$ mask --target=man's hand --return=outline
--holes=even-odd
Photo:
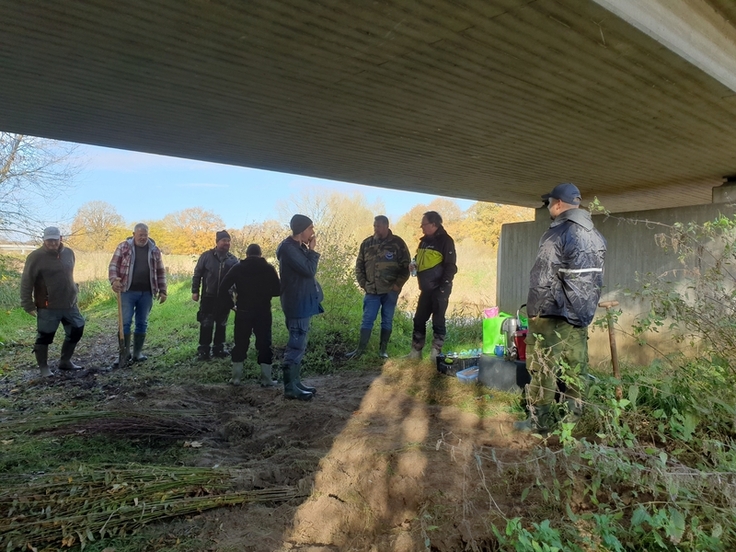
[[[199,294],[197,293],[192,293],[192,299],[194,302],[198,302],[199,300]]]
[[[316,247],[316,234],[313,234],[307,243],[308,249],[314,251]]]
[[[122,291],[123,287],[122,283],[120,278],[116,278],[112,283],[112,287],[113,291],[117,293]]]
[[[160,292],[159,295],[159,301],[162,305],[166,300],[167,298],[167,294],[164,292]]]
[[[394,284],[392,287],[392,291],[398,292],[397,293],[401,291],[401,287],[397,286],[399,285]]]
[[[27,311],[26,311],[28,314],[34,317],[38,316],[37,315],[37,311],[34,309],[35,310]]]

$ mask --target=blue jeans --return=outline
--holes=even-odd
[[[289,336],[284,355],[284,365],[291,365],[300,364],[304,356],[307,345],[307,339],[311,317],[305,318],[294,318],[285,320],[286,326],[288,330]]]
[[[148,319],[153,303],[153,294],[149,291],[144,292],[140,291],[128,291],[121,294],[124,334],[128,336],[131,332],[131,326],[134,314],[135,312],[135,334],[146,334],[148,323]]]
[[[363,315],[361,329],[371,330],[372,329],[379,310],[381,310],[381,330],[391,330],[393,318],[399,295],[395,290],[384,294],[365,294],[363,304]]]

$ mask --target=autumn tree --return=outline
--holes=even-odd
[[[0,132],[0,234],[16,234],[39,237],[41,228],[46,225],[42,214],[44,205],[57,199],[60,193],[69,188],[78,169],[73,158],[75,145],[24,135]]]
[[[164,228],[164,235],[160,237],[161,243],[171,254],[196,254],[215,247],[215,232],[226,228],[221,217],[212,212],[197,207],[182,210],[165,216],[161,221]]]
[[[65,236],[65,241],[71,246],[81,251],[96,251],[113,249],[117,244],[130,235],[130,231],[127,227],[123,218],[117,212],[114,206],[104,201],[91,201],[81,206],[73,219],[70,236]]]
[[[525,208],[516,206],[482,202],[477,202],[468,209],[461,227],[461,235],[471,239],[476,243],[496,248],[500,237],[501,226],[508,223],[529,221],[534,220],[534,209]]]
[[[403,238],[406,242],[412,254],[419,240],[423,236],[420,226],[423,214],[428,211],[436,211],[443,217],[443,225],[451,236],[457,241],[462,240],[461,230],[461,226],[464,216],[463,212],[454,200],[445,198],[437,198],[428,204],[418,204],[413,207],[396,222],[395,226],[395,233]]]
[[[247,247],[253,243],[260,245],[264,257],[269,258],[275,257],[275,252],[278,245],[284,238],[289,235],[289,229],[287,225],[274,220],[268,220],[263,222],[246,225],[241,229],[231,231],[231,252],[240,258],[244,258]]]

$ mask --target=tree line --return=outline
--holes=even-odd
[[[91,201],[80,207],[73,219],[70,230],[65,235],[65,243],[78,251],[112,251],[117,244],[131,235],[132,227],[136,222],[145,222],[149,227],[149,233],[163,253],[179,255],[195,255],[214,246],[214,233],[226,228],[231,236],[231,252],[242,258],[249,243],[259,243],[267,256],[273,256],[277,246],[289,232],[287,222],[294,212],[303,212],[315,222],[322,248],[334,249],[335,254],[346,253],[372,233],[373,216],[386,212],[381,202],[370,204],[362,194],[349,194],[333,191],[315,190],[306,196],[302,195],[280,202],[276,207],[281,219],[247,224],[239,228],[228,228],[217,213],[196,207],[170,213],[157,220],[125,221],[112,204],[102,201]],[[445,227],[457,242],[468,241],[494,250],[497,246],[502,224],[532,220],[533,209],[477,201],[464,211],[452,199],[438,198],[427,204],[419,204],[391,223],[392,230],[406,241],[411,249],[421,236],[419,222],[424,212],[434,210],[443,216]]]

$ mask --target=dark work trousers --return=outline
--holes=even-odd
[[[432,318],[433,337],[432,346],[441,349],[445,339],[446,331],[446,322],[445,317],[449,302],[449,293],[442,293],[437,289],[430,291],[422,291],[419,297],[414,319],[412,343],[412,347],[417,350],[423,349],[426,339],[426,324],[430,317]]]
[[[209,353],[210,349],[210,343],[212,342],[214,352],[223,350],[226,334],[226,328],[229,312],[221,309],[218,315],[216,309],[217,297],[200,297],[200,307],[197,316],[197,318],[200,323],[200,331],[198,352],[203,353]],[[214,340],[213,337],[213,329],[214,331]]]
[[[235,345],[231,353],[232,362],[243,362],[246,358],[251,334],[255,334],[255,344],[258,354],[258,364],[272,364],[273,357],[272,344],[272,314],[269,306],[268,308],[251,310],[237,310],[235,315],[234,332]]]

